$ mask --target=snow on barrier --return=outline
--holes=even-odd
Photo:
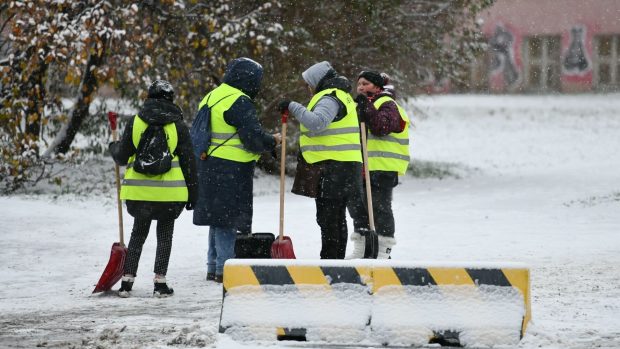
[[[219,331],[238,341],[267,341],[292,339],[343,344],[357,344],[395,346],[425,345],[431,343],[468,346],[490,346],[516,344],[524,334],[531,315],[529,285],[529,270],[521,264],[447,264],[364,260],[295,260],[231,259],[224,266],[224,292]]]

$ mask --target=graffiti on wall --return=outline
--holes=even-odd
[[[587,56],[587,52],[585,48],[586,30],[584,26],[576,26],[570,29],[570,44],[565,54],[564,53],[563,67],[566,74],[581,74],[587,71],[592,67]]]
[[[502,26],[498,25],[489,41],[489,46],[491,54],[491,63],[490,61],[491,74],[502,74],[504,81],[507,86],[511,86],[517,82],[519,78],[519,74],[515,60],[515,54],[513,46],[514,42],[514,37],[512,33]]]

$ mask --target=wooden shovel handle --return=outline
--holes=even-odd
[[[284,111],[281,116],[282,120],[281,147],[280,172],[280,201],[279,224],[279,241],[283,241],[284,235],[284,198],[285,176],[285,168],[286,146],[286,139],[287,123],[288,111]]]
[[[369,220],[369,226],[371,231],[375,231],[374,214],[372,200],[371,185],[370,181],[369,168],[366,131],[365,122],[360,122],[360,128],[362,141],[362,145],[363,161],[365,178],[366,194],[367,203]]]
[[[116,184],[117,200],[117,204],[119,227],[119,242],[122,247],[125,246],[124,242],[123,219],[122,209],[122,205],[120,197],[120,172],[119,165],[115,163],[115,174]],[[110,125],[112,131],[112,135],[113,141],[118,141],[117,124],[117,114],[114,112],[108,112],[108,117]]]

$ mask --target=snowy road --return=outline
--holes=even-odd
[[[429,117],[417,116],[412,145],[414,159],[444,166],[462,178],[426,179],[404,178],[394,197],[398,245],[394,248],[393,259],[418,261],[524,262],[531,267],[533,321],[518,348],[620,348],[620,150],[620,95],[588,95],[547,97],[509,96],[447,96],[421,99],[414,103]],[[0,347],[111,348],[255,347],[258,343],[236,343],[216,333],[221,303],[221,286],[204,281],[204,265],[207,245],[206,229],[192,226],[190,213],[183,213],[176,225],[169,279],[176,295],[168,300],[151,298],[155,238],[150,236],[145,246],[132,298],[122,300],[113,295],[91,295],[90,293],[108,259],[111,243],[118,240],[113,194],[102,197],[52,199],[48,196],[0,197],[0,268],[5,281],[0,290]],[[289,194],[286,199],[286,233],[292,237],[298,258],[317,259],[320,239],[314,217],[314,201]],[[277,178],[260,177],[256,183],[254,231],[277,231]],[[310,347],[303,343],[278,344],[274,346]],[[126,216],[125,231],[131,231],[131,218]]]

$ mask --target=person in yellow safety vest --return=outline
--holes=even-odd
[[[315,197],[317,222],[320,227],[322,244],[320,255],[321,259],[344,259],[346,251],[348,235],[346,217],[346,203],[348,199],[361,184],[360,176],[362,159],[360,137],[356,106],[350,94],[351,84],[349,80],[337,73],[327,61],[315,64],[302,73],[303,78],[309,87],[313,96],[306,107],[299,103],[286,100],[281,101],[278,106],[281,112],[287,111],[300,122],[300,152],[298,170],[302,162],[320,172],[315,181],[304,177],[304,173],[297,171],[295,181],[309,181],[310,192],[316,192],[316,195],[303,195]]]
[[[395,223],[391,204],[393,195],[393,189],[398,183],[398,175],[404,175],[408,167],[410,159],[409,150],[409,128],[410,120],[405,112],[394,100],[393,87],[389,90],[385,88],[389,81],[387,75],[372,71],[364,71],[359,74],[357,84],[357,90],[359,94],[355,99],[358,104],[357,108],[360,120],[365,122],[369,131],[368,142],[369,166],[373,209],[379,248],[377,259],[389,259],[392,248],[397,243],[394,237],[395,231]],[[347,203],[347,208],[354,222],[354,231],[350,238],[354,244],[352,254],[346,258],[362,258],[364,254],[366,231],[369,229],[365,187],[362,187],[354,198]]]
[[[148,90],[148,97],[139,113],[126,125],[120,141],[110,143],[109,151],[118,165],[127,165],[121,188],[121,199],[125,200],[127,210],[134,218],[133,227],[124,266],[124,272],[118,296],[128,297],[133,286],[143,245],[148,235],[152,220],[156,221],[157,244],[154,271],[154,297],[165,297],[173,295],[173,289],[167,286],[166,277],[170,255],[175,221],[186,207],[190,211],[197,200],[197,179],[195,163],[189,131],[183,120],[182,110],[173,102],[174,91],[170,83],[163,80],[157,80],[151,84]],[[167,172],[157,175],[144,174],[134,170],[134,162],[141,137],[149,125],[162,126],[167,138],[168,148],[173,155],[171,167]]]
[[[251,233],[253,210],[253,182],[255,165],[262,152],[271,152],[281,141],[281,135],[277,133],[271,134],[264,130],[260,124],[253,100],[259,91],[263,75],[263,67],[258,63],[248,58],[238,58],[229,62],[223,79],[223,83],[207,94],[199,104],[199,109],[205,105],[211,108],[211,145],[205,158],[198,161],[199,194],[192,221],[196,225],[209,225],[206,280],[222,283],[223,271],[225,261],[235,257],[235,244],[238,231],[245,234]]]

